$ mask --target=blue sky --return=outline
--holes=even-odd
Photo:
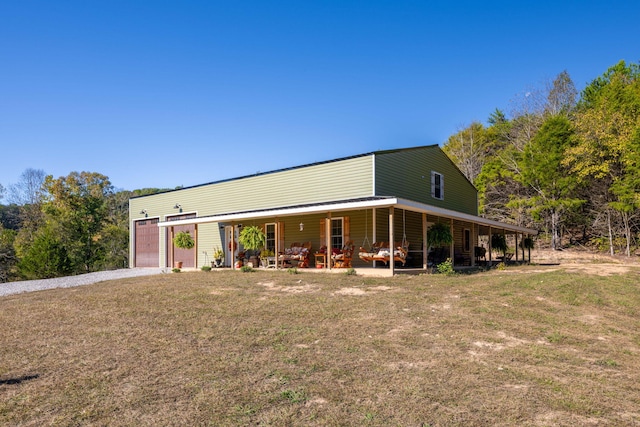
[[[640,2],[632,1],[302,1],[139,1],[135,0],[69,1],[0,0],[0,185],[9,186],[28,168],[40,169],[56,177],[83,170],[105,174],[118,189],[187,186],[382,149],[443,143],[455,132],[474,121],[484,122],[496,107],[509,112],[511,99],[567,70],[579,90],[620,60],[637,63],[640,58]]]

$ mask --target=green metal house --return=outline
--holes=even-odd
[[[313,254],[323,248],[341,248],[349,241],[353,241],[356,247],[368,247],[374,242],[382,241],[408,245],[407,268],[428,268],[428,249],[425,244],[428,226],[440,222],[448,224],[453,232],[454,243],[447,249],[451,259],[473,265],[477,261],[473,249],[480,244],[481,237],[498,233],[509,235],[516,243],[526,237],[537,234],[536,230],[489,220],[478,216],[477,191],[437,145],[432,145],[373,152],[204,184],[130,199],[130,267],[171,267],[179,260],[185,268],[197,268],[211,263],[214,249],[219,248],[225,251],[225,265],[233,268],[235,259],[244,249],[237,244],[239,230],[244,226],[259,225],[267,235],[267,248],[279,254],[294,243],[309,242]],[[172,236],[181,231],[188,231],[196,240],[196,246],[190,250],[175,248]],[[353,268],[372,267],[373,263],[358,259],[357,250],[352,263]],[[310,267],[316,267],[315,262],[331,265],[312,255]],[[392,275],[399,266],[390,261],[386,266]],[[524,252],[515,250],[515,259],[524,259]],[[490,261],[492,248],[487,247]]]

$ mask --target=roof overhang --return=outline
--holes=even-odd
[[[163,227],[192,224],[215,223],[230,223],[252,219],[278,217],[297,216],[301,215],[378,208],[387,208],[391,207],[474,223],[483,226],[514,232],[532,235],[538,235],[537,230],[527,228],[488,219],[476,216],[396,197],[376,197],[370,198],[321,203],[295,206],[226,213],[180,220],[159,222],[158,226]]]

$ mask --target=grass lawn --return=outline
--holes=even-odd
[[[640,425],[640,294],[638,270],[605,277],[530,266],[452,277],[433,275],[370,278],[342,275],[262,271],[247,273],[226,271],[180,273],[119,280],[94,285],[0,297],[0,425],[219,426],[255,425],[266,426],[306,425],[331,426],[513,426]]]

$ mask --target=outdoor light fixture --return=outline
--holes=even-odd
[[[140,211],[140,214],[143,214],[146,218],[148,215],[148,213],[146,209],[144,209]]]
[[[174,209],[179,209],[179,212],[182,213],[182,206],[180,204],[176,203],[174,207]]]
[[[301,222],[299,225],[299,230],[302,231],[304,230],[304,223]]]

